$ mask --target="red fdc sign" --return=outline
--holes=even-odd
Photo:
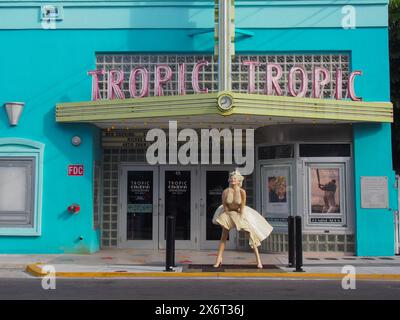
[[[68,176],[83,176],[84,174],[84,166],[82,165],[69,165],[68,168]]]

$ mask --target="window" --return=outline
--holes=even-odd
[[[44,145],[33,141],[22,139],[0,139],[0,235],[15,236],[35,236],[40,235],[41,229],[41,210],[43,158]]]
[[[258,154],[258,160],[266,160],[284,158],[293,158],[294,156],[294,145],[292,144],[287,144],[289,145],[285,145],[267,146],[259,147]]]
[[[300,157],[351,157],[350,148],[350,144],[300,144],[299,149],[300,153]]]
[[[33,221],[33,217],[34,205],[33,201],[35,192],[34,175],[35,160],[32,158],[0,158],[0,227],[5,226],[9,226],[32,227]]]

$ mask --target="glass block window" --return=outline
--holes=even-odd
[[[93,227],[94,229],[98,229],[100,225],[101,200],[101,166],[98,162],[94,162],[94,173],[93,194]]]
[[[191,74],[196,63],[203,60],[207,61],[209,65],[200,69],[199,84],[200,88],[208,88],[209,92],[218,92],[218,62],[210,55],[176,55],[172,54],[154,55],[132,54],[97,54],[96,59],[96,68],[107,70],[115,69],[124,71],[123,91],[126,97],[130,97],[129,88],[129,77],[131,70],[137,67],[144,67],[149,71],[150,81],[149,95],[154,97],[154,83],[155,67],[162,64],[170,67],[172,71],[172,79],[163,86],[164,95],[177,95],[178,89],[178,65],[184,63],[186,67],[185,80],[186,94],[194,94],[191,79]],[[246,61],[256,61],[261,64],[255,68],[255,94],[265,94],[266,64],[271,63],[279,64],[282,68],[283,74],[279,82],[285,96],[288,96],[288,78],[290,69],[295,66],[300,66],[305,69],[309,80],[306,97],[312,97],[312,71],[314,67],[323,67],[328,70],[331,79],[335,79],[336,69],[340,68],[343,73],[343,80],[342,84],[343,98],[347,98],[347,86],[350,69],[348,54],[326,54],[290,54],[268,55],[236,55],[232,64],[232,91],[246,93],[248,89],[248,67],[242,63]],[[322,97],[330,99],[334,98],[335,90],[335,81],[331,81],[323,88]],[[107,95],[107,76],[99,76],[99,84],[101,97],[105,99]],[[296,79],[296,87],[299,88],[300,80]],[[141,83],[137,82],[136,86],[139,92]]]

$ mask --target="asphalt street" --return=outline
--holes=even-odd
[[[0,300],[19,299],[92,299],[97,299],[172,300],[200,299],[205,300],[236,300],[303,299],[307,300],[330,299],[348,300],[353,299],[370,299],[395,300],[400,299],[400,281],[371,281],[357,280],[355,289],[343,290],[339,280],[292,280],[270,279],[56,279],[56,288],[47,290],[42,289],[42,279],[25,277],[27,278],[0,278]]]

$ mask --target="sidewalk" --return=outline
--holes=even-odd
[[[62,277],[188,277],[259,277],[292,278],[343,278],[342,267],[347,266],[354,266],[359,279],[393,279],[400,280],[400,256],[386,257],[362,257],[346,256],[342,254],[328,253],[304,253],[302,273],[293,272],[293,268],[287,268],[288,259],[286,254],[260,254],[264,265],[264,269],[257,269],[253,252],[225,251],[223,264],[221,268],[216,269],[212,267],[217,252],[209,250],[196,251],[186,250],[176,250],[176,267],[174,272],[164,272],[165,266],[165,251],[131,249],[127,250],[114,249],[110,250],[102,250],[97,253],[89,255],[66,254],[44,255],[0,255],[0,269],[16,269],[25,270],[33,276],[43,276],[47,274],[41,269],[45,265],[54,266],[57,276]]]

